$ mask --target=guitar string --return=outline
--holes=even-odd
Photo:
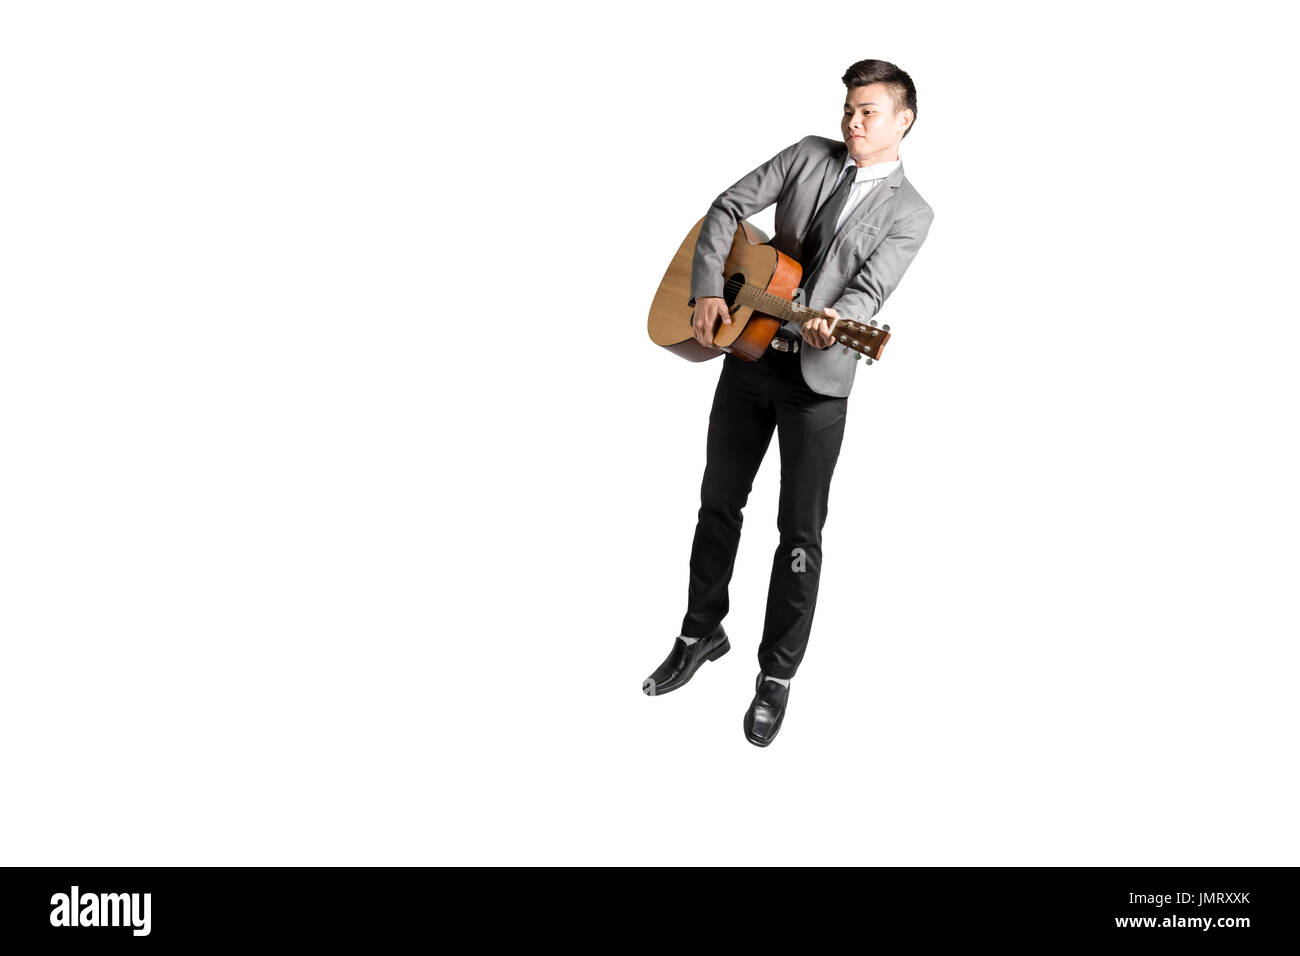
[[[781,313],[790,315],[793,321],[800,321],[792,317],[800,314],[791,307],[798,304],[770,293],[765,290],[751,284],[743,282],[733,277],[726,280],[726,287],[728,291],[735,289],[737,299],[742,292],[747,290],[752,298],[758,299],[765,303],[773,303],[777,308],[773,310],[773,314]],[[875,327],[845,319],[840,320],[844,322],[853,324],[849,327],[856,326],[858,331],[868,332],[874,337],[879,336],[879,330]],[[815,314],[820,314],[806,306],[802,306],[806,310]]]

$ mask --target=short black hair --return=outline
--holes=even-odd
[[[891,62],[875,59],[865,59],[852,64],[843,75],[842,80],[847,89],[881,83],[889,89],[897,113],[909,108],[913,113],[913,119],[904,133],[903,138],[910,133],[915,124],[917,113],[917,98],[915,86],[909,74]]]

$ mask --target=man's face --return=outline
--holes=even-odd
[[[892,96],[884,84],[877,83],[848,90],[843,111],[841,130],[851,157],[859,164],[871,164],[898,159],[897,150],[903,134],[911,121],[912,111],[904,109],[900,114],[895,112]]]

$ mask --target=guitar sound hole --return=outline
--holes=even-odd
[[[724,290],[724,299],[729,309],[733,309],[740,291],[743,287],[745,282],[745,278],[743,274],[737,273],[727,278]]]

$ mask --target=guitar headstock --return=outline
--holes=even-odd
[[[835,344],[841,346],[846,352],[853,351],[859,354],[854,357],[867,356],[868,365],[879,357],[890,336],[889,325],[879,326],[873,318],[868,324],[842,318],[835,321],[831,333]]]
[[[867,324],[844,318],[834,319],[831,333],[835,343],[831,347],[839,346],[844,349],[845,353],[856,352],[855,358],[866,357],[868,364],[879,358],[884,346],[890,338],[889,325],[879,325],[873,318]],[[813,316],[820,316],[826,319],[825,313],[797,303],[792,303],[791,310],[801,324]]]

